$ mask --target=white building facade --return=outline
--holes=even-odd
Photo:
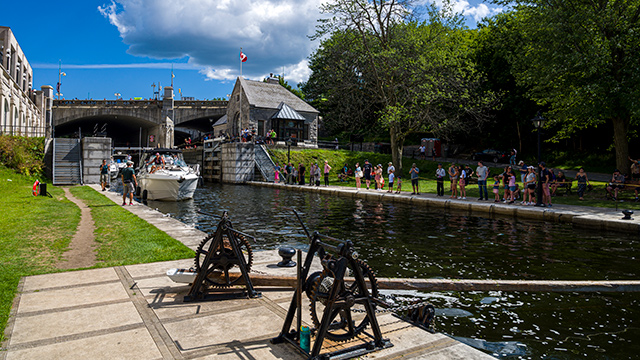
[[[50,124],[53,96],[53,87],[44,85],[40,90],[33,90],[33,72],[24,54],[10,28],[0,26],[0,68],[2,72],[0,87],[0,134],[8,135],[50,137],[51,122]]]

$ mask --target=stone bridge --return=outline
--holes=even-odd
[[[148,146],[169,147],[174,145],[174,134],[177,128],[192,129],[209,133],[212,129],[212,124],[225,114],[227,109],[227,101],[193,100],[173,100],[173,89],[165,86],[163,100],[53,100],[52,119],[56,137],[74,134],[78,132],[85,134],[94,134],[105,135],[114,139],[115,146]]]

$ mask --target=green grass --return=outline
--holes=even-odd
[[[291,151],[290,158],[293,164],[303,163],[309,170],[309,165],[313,162],[322,166],[327,159],[332,167],[330,178],[330,185],[350,187],[355,188],[355,182],[353,178],[346,182],[340,182],[337,178],[337,174],[346,162],[352,170],[357,161],[362,166],[366,158],[374,165],[382,164],[385,175],[387,166],[391,158],[390,154],[383,154],[363,152],[354,152],[343,150],[307,149],[298,151]],[[612,208],[640,210],[640,203],[633,201],[633,192],[624,192],[621,196],[625,201],[616,203],[605,198],[605,189],[606,183],[591,182],[594,187],[593,191],[586,193],[583,202],[579,200],[577,194],[577,184],[573,185],[573,194],[566,196],[554,196],[551,203],[560,204]],[[419,189],[421,193],[427,193],[436,194],[435,170],[439,161],[422,160],[407,158],[403,158],[403,177],[402,192],[412,192],[412,187],[408,176],[411,165],[415,162],[420,171]],[[277,149],[271,149],[270,152],[274,160],[279,163],[287,163],[287,150]],[[476,183],[466,186],[468,200],[476,200],[479,196],[479,190]],[[502,173],[504,167],[490,167],[491,176]],[[493,200],[492,186],[493,180],[489,178],[488,184],[489,198]],[[450,183],[445,179],[445,198],[452,194],[449,190]],[[442,163],[446,171],[451,163]],[[502,187],[499,194],[503,194]],[[472,166],[474,172],[476,166]],[[308,172],[306,176],[308,183]],[[365,187],[363,179],[363,189]]]
[[[73,195],[83,200],[91,209],[92,217],[95,223],[95,240],[99,245],[96,255],[97,260],[101,262],[98,266],[103,267],[173,260],[194,257],[194,252],[181,243],[155,227],[119,206],[98,192],[87,186],[75,187],[70,189]]]
[[[53,197],[34,197],[31,192],[34,178],[18,174],[14,171],[0,166],[0,213],[0,228],[2,229],[0,237],[0,330],[0,338],[4,338],[4,331],[20,277],[57,271],[55,266],[76,230],[80,217],[80,211],[77,206],[66,199],[63,190],[52,186],[47,187]]]
[[[4,340],[4,332],[20,277],[46,273],[61,272],[56,267],[76,230],[80,219],[80,208],[65,198],[63,189],[49,185],[47,189],[52,197],[33,197],[31,191],[35,178],[19,174],[0,165],[0,191],[3,195],[0,199],[0,226],[2,230],[0,237],[0,341]],[[98,243],[96,268],[103,267],[180,259],[193,257],[194,253],[183,244],[117,205],[99,193],[86,186],[70,188],[73,194],[87,203],[91,209],[96,228],[95,235]]]

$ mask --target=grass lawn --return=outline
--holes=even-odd
[[[30,193],[35,178],[22,175],[4,167],[0,167],[0,211],[3,215],[0,219],[0,226],[2,230],[0,237],[0,331],[0,342],[4,337],[4,331],[20,277],[46,273],[59,272],[56,265],[67,248],[80,220],[80,211],[76,205],[66,199],[62,189],[49,185],[48,190],[52,197],[35,197]],[[87,203],[92,209],[92,214],[96,227],[95,236],[98,243],[96,268],[103,267],[180,259],[194,257],[193,251],[146,222],[112,202],[102,195],[87,186],[71,188],[72,193]]]
[[[332,167],[330,179],[330,185],[337,186],[355,187],[355,181],[352,177],[348,182],[340,182],[337,178],[337,174],[346,162],[351,170],[358,161],[362,167],[366,158],[372,165],[383,164],[383,173],[386,174],[387,163],[391,160],[391,154],[385,154],[362,152],[353,152],[345,150],[304,149],[290,152],[290,159],[293,164],[303,163],[307,169],[306,181],[308,184],[308,171],[311,163],[317,163],[322,167],[326,159]],[[640,203],[634,201],[633,192],[624,192],[621,196],[625,201],[614,202],[605,198],[605,191],[606,183],[590,182],[595,188],[590,192],[585,193],[584,200],[580,201],[577,195],[577,182],[573,186],[573,195],[557,196],[552,198],[552,204],[560,204],[612,208],[640,210]],[[437,167],[438,161],[403,158],[403,178],[402,191],[412,193],[412,188],[409,176],[411,166],[414,161],[420,170],[419,193],[427,193],[436,194],[435,171]],[[287,149],[269,149],[274,161],[282,164],[287,162]],[[476,201],[479,197],[479,190],[476,183],[466,186],[467,194],[467,200]],[[494,198],[492,191],[493,175],[502,173],[504,167],[490,167],[491,176],[488,182],[489,200]],[[447,178],[444,183],[446,199],[450,196],[450,184]],[[446,171],[451,163],[442,163]],[[474,171],[477,166],[471,166]],[[517,176],[518,182],[520,178],[518,172]],[[500,188],[501,196],[504,190]],[[363,180],[363,188],[366,188]],[[321,180],[322,185],[325,180]]]

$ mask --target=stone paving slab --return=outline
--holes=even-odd
[[[295,349],[288,344],[271,345],[269,340],[279,334],[293,293],[289,288],[257,288],[262,294],[262,298],[183,303],[183,297],[189,290],[189,285],[172,283],[165,275],[166,271],[182,261],[156,263],[126,266],[105,269],[117,274],[118,280],[97,285],[92,283],[81,284],[68,278],[66,284],[74,285],[63,288],[53,286],[34,290],[19,289],[11,331],[0,355],[0,359],[32,359],[39,358],[92,359],[301,359]],[[441,334],[432,334],[411,325],[389,314],[383,314],[378,317],[383,333],[396,346],[368,355],[369,359],[491,359],[492,357]],[[58,274],[38,275],[36,280],[26,279],[23,284],[52,284],[66,279]],[[101,274],[101,280],[112,281],[113,275],[108,271],[85,270],[73,272],[78,278],[90,278],[89,274]],[[303,323],[310,324],[308,299],[303,295]],[[278,257],[276,250],[260,256],[265,260]],[[345,345],[327,345],[328,350]],[[277,270],[265,267],[271,273]]]

